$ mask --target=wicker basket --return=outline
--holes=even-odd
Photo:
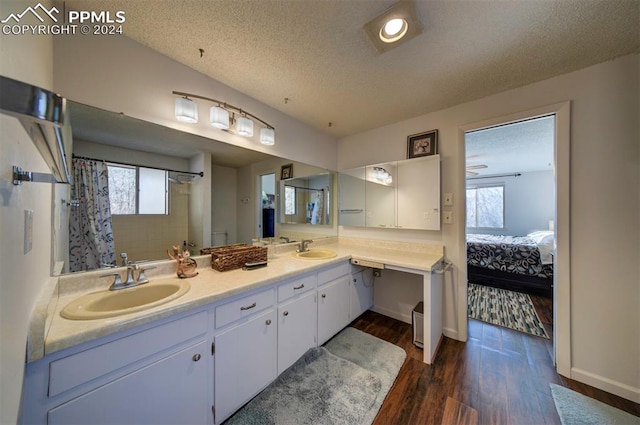
[[[247,263],[263,261],[267,261],[267,257],[268,251],[266,247],[259,247],[246,244],[234,244],[224,246],[205,248],[200,251],[202,255],[211,254],[211,264],[212,268],[218,271],[227,271],[243,267]]]

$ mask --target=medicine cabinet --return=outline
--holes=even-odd
[[[343,226],[429,230],[440,230],[440,159],[438,154],[426,157],[382,163],[341,171],[339,175],[339,224]]]

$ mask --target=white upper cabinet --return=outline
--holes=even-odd
[[[440,159],[439,155],[383,163],[342,171],[339,176],[340,181],[339,192],[339,224],[345,226],[360,226],[382,228],[394,228],[428,230],[440,230]]]

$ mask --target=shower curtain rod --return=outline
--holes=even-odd
[[[475,177],[469,177],[465,179],[467,180],[485,179],[490,178],[509,177],[517,177],[521,176],[521,173],[509,173],[507,174],[499,174],[483,176]]]
[[[165,168],[144,165],[114,161],[102,159],[88,157],[73,155],[72,158],[76,159],[80,159],[92,161],[99,161],[112,163],[122,165],[134,167],[140,167],[170,172],[183,174],[196,175],[202,177],[204,176],[204,172],[194,172],[174,170]]]

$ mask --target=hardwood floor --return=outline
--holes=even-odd
[[[549,340],[469,319],[469,340],[465,343],[444,337],[433,365],[422,364],[422,350],[412,345],[412,326],[369,310],[350,325],[401,347],[407,352],[407,358],[392,389],[387,396],[373,425],[408,424],[560,424],[548,383],[556,383],[636,415],[640,417],[640,405],[605,392],[558,375],[553,366],[550,355],[552,347]],[[552,311],[544,300],[537,299],[534,304],[546,327],[551,323]]]

